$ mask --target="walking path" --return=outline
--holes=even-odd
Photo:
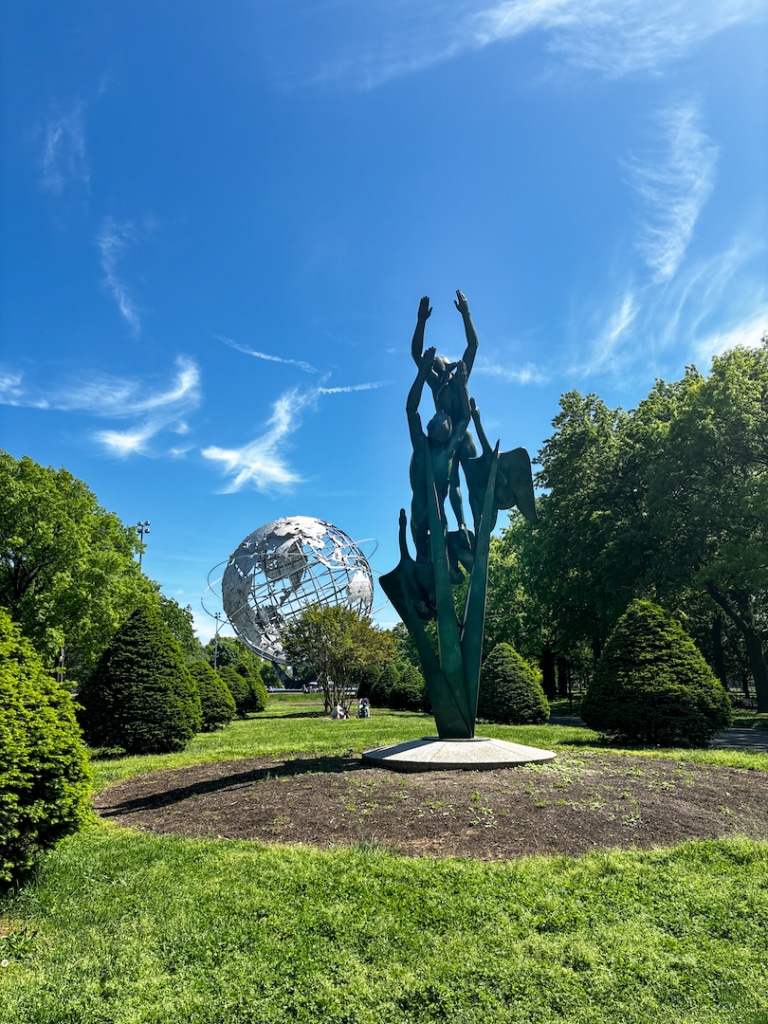
[[[713,748],[726,749],[747,749],[757,752],[768,752],[768,729],[757,725],[750,728],[736,727],[723,730],[716,733],[713,738],[712,743]],[[549,719],[549,724],[579,727],[586,727],[583,721],[576,716],[554,716]]]

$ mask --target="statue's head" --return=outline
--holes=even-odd
[[[438,411],[430,420],[427,425],[427,435],[430,442],[437,444],[445,444],[450,438],[452,430],[452,423],[450,415],[442,411]]]
[[[449,361],[446,357],[440,356],[435,356],[433,360],[433,370],[437,373],[441,383],[447,383],[451,374],[456,367],[458,363]]]

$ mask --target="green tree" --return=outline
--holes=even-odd
[[[608,641],[592,681],[581,703],[581,716],[589,728],[636,743],[669,746],[706,746],[716,731],[731,724],[731,711],[728,696],[689,636],[668,612],[650,602],[636,599],[620,618]]]
[[[768,343],[757,349],[737,348],[714,359],[709,377],[697,376],[668,432],[668,442],[648,481],[648,511],[662,526],[663,544],[659,544],[654,563],[660,590],[665,596],[684,588],[708,595],[712,608],[721,611],[741,639],[757,693],[759,711],[768,711],[768,406]]]
[[[548,491],[539,500],[540,525],[532,529],[513,516],[495,550],[496,579],[492,572],[489,593],[489,631],[491,639],[510,638],[531,658],[537,638],[552,664],[557,654],[567,655],[588,679],[614,623],[636,596],[660,601],[684,619],[723,681],[748,669],[755,683],[760,708],[768,711],[768,471],[765,452],[768,433],[768,353],[765,344],[757,350],[737,349],[714,360],[709,378],[690,367],[681,380],[670,384],[658,380],[648,396],[631,413],[608,409],[595,395],[564,394],[554,433],[542,449],[537,483]]]
[[[175,599],[159,594],[159,610],[161,618],[178,643],[187,661],[191,662],[205,657],[204,649],[195,632],[194,625],[194,617],[190,606],[182,607]]]
[[[531,668],[509,644],[501,643],[496,646],[484,661],[481,674],[478,702],[478,715],[489,721],[504,724],[541,724],[549,719],[549,705],[540,682]]]
[[[277,671],[273,663],[267,661],[263,661],[260,667],[260,674],[262,681],[266,687],[270,687],[273,689],[280,689],[284,688],[284,684]]]
[[[117,517],[101,508],[89,488],[65,469],[46,468],[25,457],[19,460],[0,451],[0,599],[48,666],[52,666],[61,647],[65,648],[69,677],[82,680],[93,668],[119,625],[136,607],[157,602],[157,587],[140,570],[134,557],[139,547],[134,528],[125,528]]]
[[[237,712],[236,704],[231,692],[218,673],[205,660],[197,660],[188,665],[188,670],[197,687],[201,705],[201,731],[208,732],[225,726],[234,718]]]
[[[323,692],[326,712],[338,703],[348,710],[365,668],[375,664],[384,665],[394,657],[394,644],[390,634],[374,627],[368,618],[359,616],[357,612],[340,606],[307,606],[298,617],[289,623],[283,634],[283,645],[288,660],[297,665],[307,665],[311,667]]]
[[[131,754],[163,753],[182,749],[201,726],[201,705],[196,686],[186,667],[181,649],[155,609],[138,608],[118,630],[92,676],[80,691],[79,698],[84,707],[82,721],[87,740],[92,746],[121,747]]]
[[[32,866],[38,854],[78,827],[89,814],[90,778],[87,760],[70,693],[45,673],[40,658],[4,609],[0,609],[0,885],[4,886],[16,880]]]

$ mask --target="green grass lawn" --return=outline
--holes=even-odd
[[[401,857],[373,845],[333,850],[152,836],[98,822],[62,844],[44,860],[36,881],[0,906],[0,1015],[1,1024],[266,1024],[294,1021],[316,1024],[418,1024],[422,1022],[546,1024],[765,1024],[768,1020],[768,844],[742,840],[694,843],[655,852],[599,852],[583,858],[531,858],[505,863]],[[432,720],[418,715],[381,713],[366,721],[334,722],[314,715],[317,704],[271,701],[266,713],[197,739],[181,755],[96,761],[97,785],[156,768],[213,760],[294,752],[339,753],[423,735],[433,730]],[[551,748],[594,745],[597,738],[586,730],[547,727],[483,727],[479,732]],[[768,755],[677,751],[674,757],[737,764],[768,771]]]

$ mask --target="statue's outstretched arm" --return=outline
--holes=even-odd
[[[461,443],[468,427],[471,413],[467,385],[467,371],[464,363],[461,361],[457,364],[455,373],[458,386],[458,392],[460,403],[460,420],[454,424],[450,443],[451,451],[455,452]]]
[[[472,321],[466,296],[459,290],[456,291],[457,298],[454,303],[457,309],[461,314],[463,319],[467,344],[463,359],[467,372],[468,377],[471,371],[478,347],[479,341],[476,330]]]
[[[426,377],[432,366],[436,351],[435,347],[429,347],[419,358],[419,369],[415,380],[409,392],[406,404],[406,410],[412,443],[415,449],[424,437],[418,410]]]
[[[417,317],[417,322],[411,345],[411,352],[415,363],[419,367],[422,354],[424,339],[425,325],[427,320],[431,314],[432,310],[429,304],[429,296],[424,296],[420,301]]]
[[[489,443],[481,422],[480,412],[476,405],[475,401],[472,397],[470,401],[471,416],[485,456],[491,454],[493,450]]]

